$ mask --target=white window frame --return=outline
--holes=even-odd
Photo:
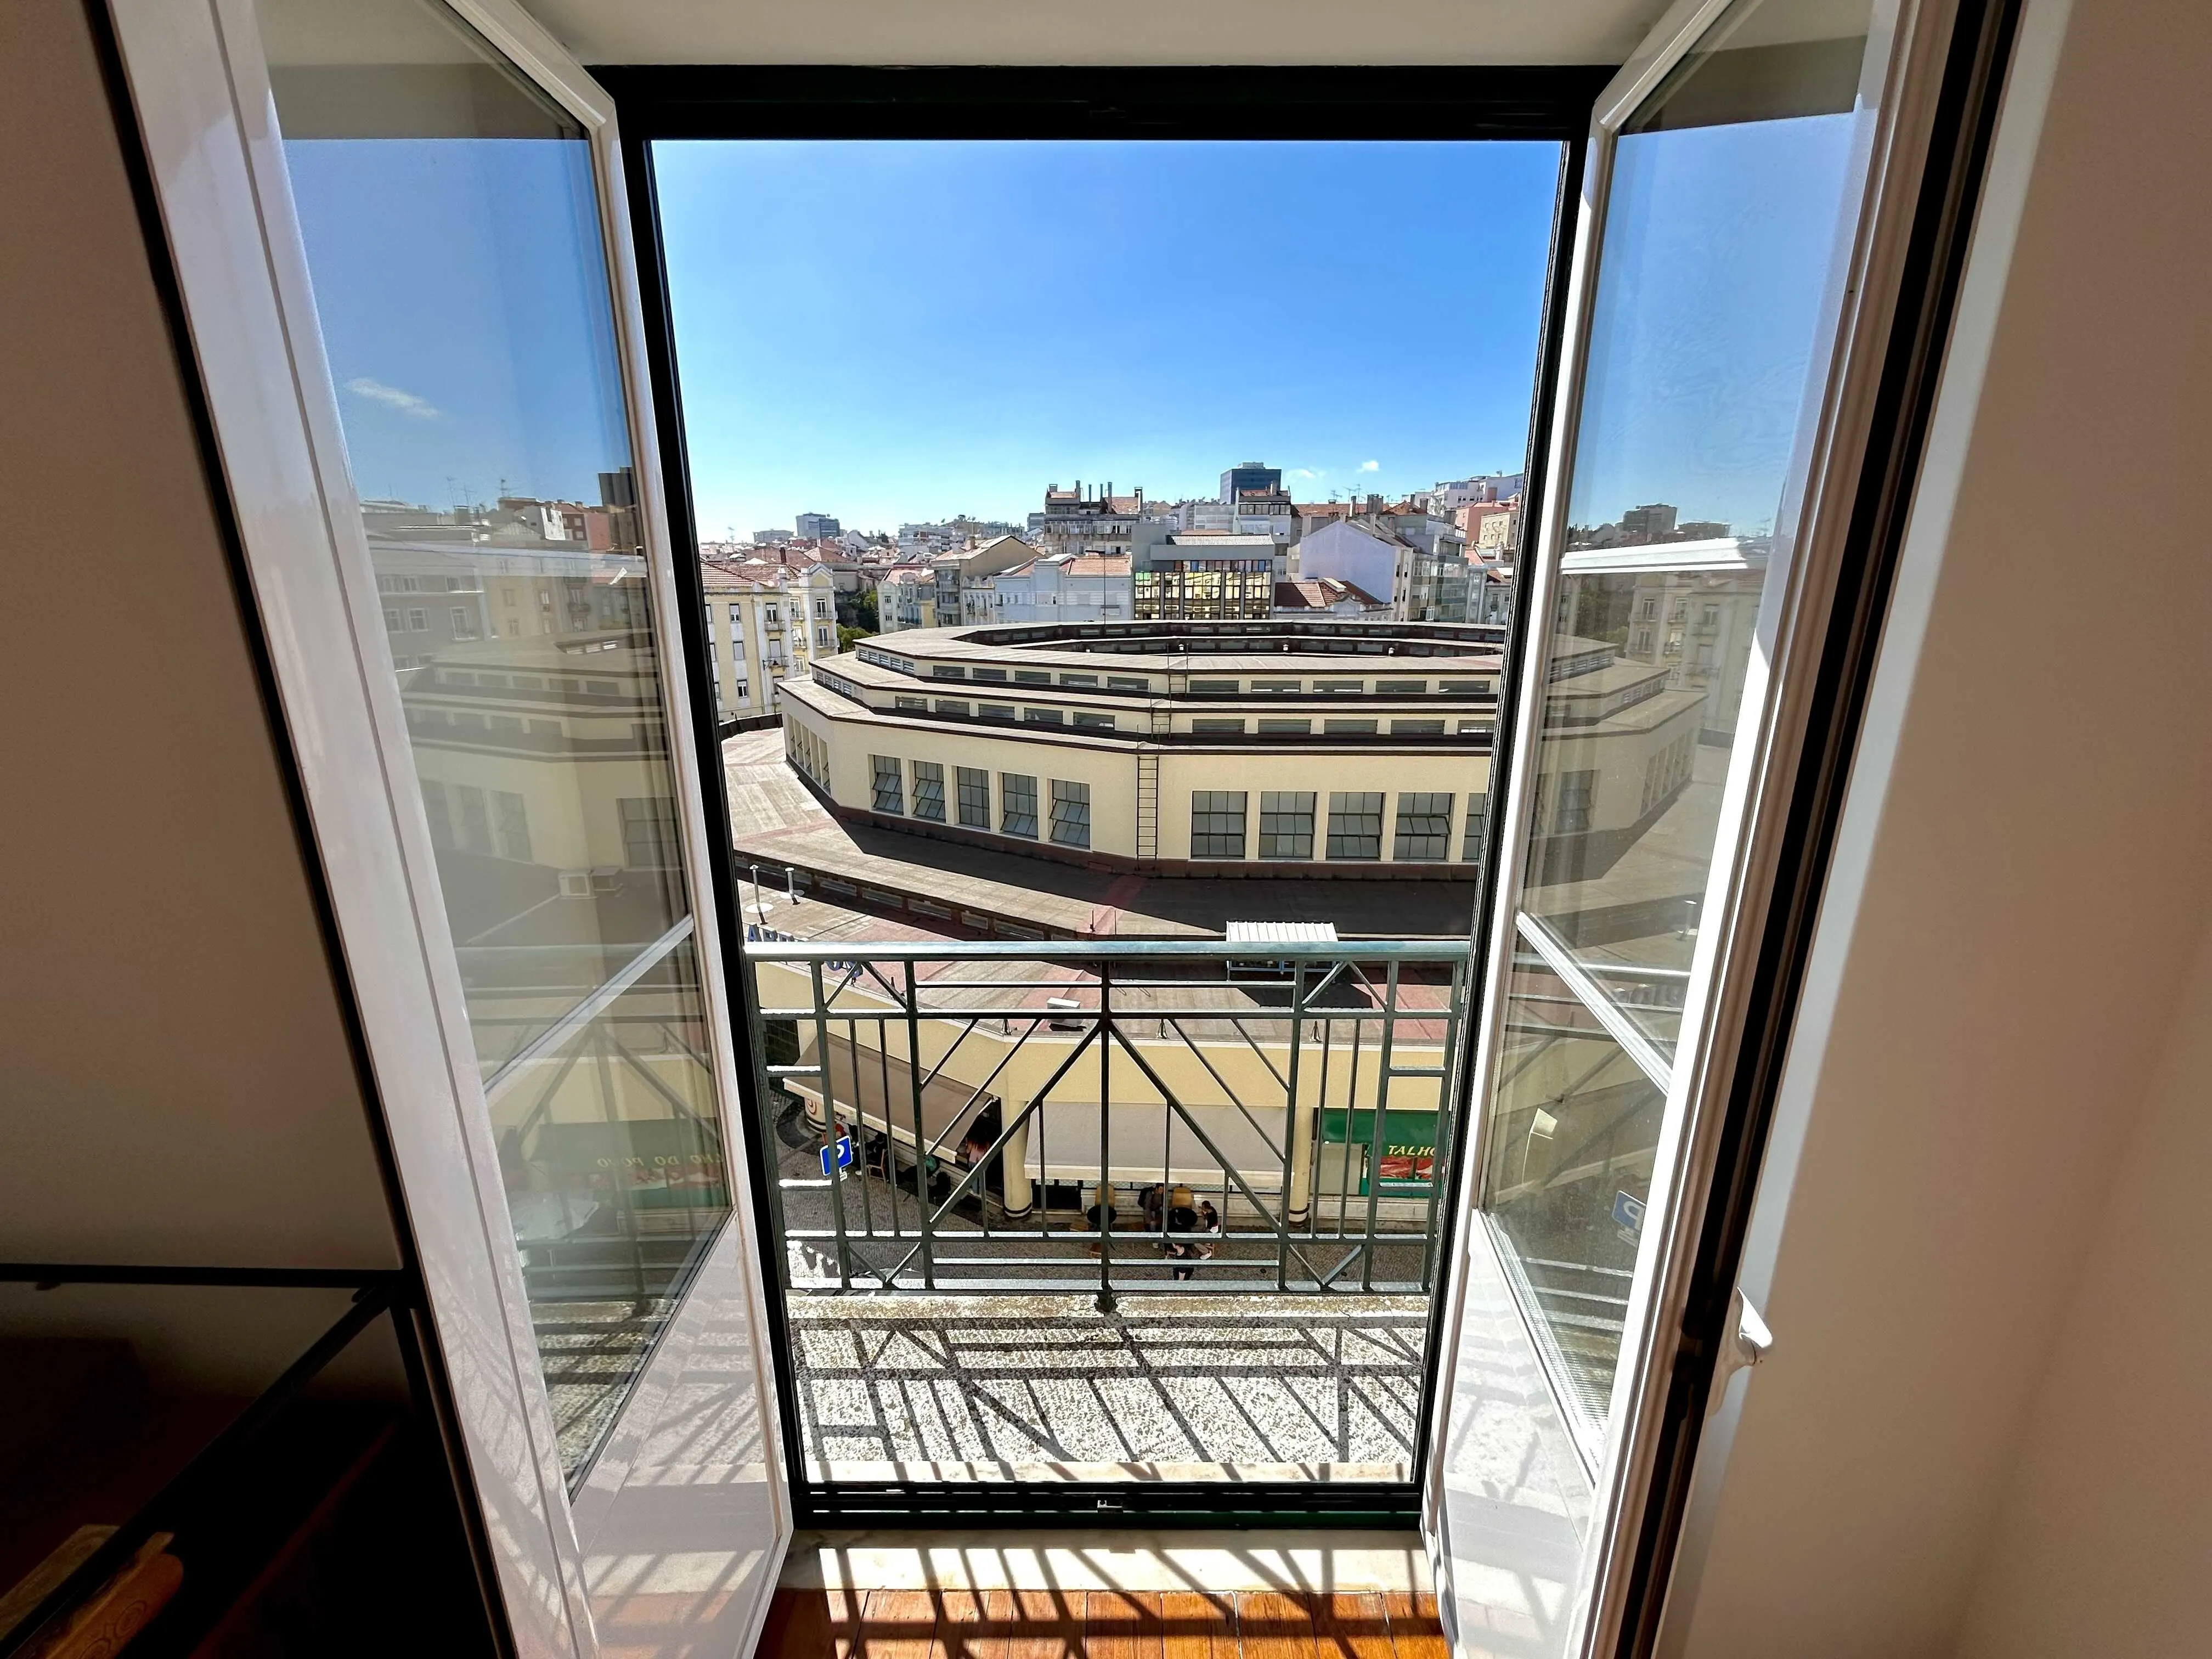
[[[277,687],[428,1290],[432,1329],[450,1376],[462,1456],[483,1515],[503,1612],[518,1654],[596,1659],[595,1592],[620,1595],[624,1566],[650,1553],[713,1581],[683,1639],[736,1654],[757,1641],[792,1525],[765,1323],[759,1229],[745,1181],[730,1181],[731,1218],[700,1265],[573,1500],[563,1476],[404,716],[300,240],[252,0],[107,0]],[[744,1097],[729,1043],[732,1006],[723,969],[684,644],[612,100],[514,0],[442,0],[582,125],[590,138],[664,680],[664,702],[691,904],[714,1073],[732,1159],[750,1143],[732,1118]],[[762,1460],[672,1486],[641,1460],[656,1430],[676,1419],[676,1380],[734,1331],[746,1356],[730,1381],[753,1389]]]
[[[1879,110],[1863,136],[1871,155],[1838,327],[1809,447],[1792,466],[1805,481],[1800,532],[1782,580],[1770,582],[1761,604],[1680,1028],[1603,1446],[1591,1472],[1594,1507],[1553,1651],[1580,1656],[1614,1651],[1650,1469],[1653,1430],[1664,1401],[1734,1063],[1744,1031],[1753,961],[1765,915],[1823,629],[1833,594],[1907,238],[1911,230],[1954,6],[1949,0],[1877,0],[1870,26],[1890,44],[1868,61],[1887,64]],[[1471,1085],[1474,1107],[1455,1193],[1462,1249],[1447,1285],[1430,1443],[1438,1452],[1424,1474],[1424,1524],[1441,1581],[1451,1576],[1444,1475],[1470,1279],[1499,1272],[1483,1192],[1490,1103],[1498,1069],[1540,744],[1551,617],[1562,574],[1691,565],[1664,545],[1570,554],[1565,551],[1569,499],[1613,143],[1626,120],[1727,8],[1731,0],[1677,0],[1596,100],[1572,230],[1542,519],[1524,564],[1528,637],[1514,696],[1520,741],[1492,801],[1504,815]]]

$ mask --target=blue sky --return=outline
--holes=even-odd
[[[1255,458],[1284,468],[1302,500],[1368,490],[1394,495],[1454,477],[1522,465],[1557,163],[1555,147],[1533,144],[718,142],[656,147],[699,524],[705,536],[786,526],[808,508],[870,531],[965,512],[1020,521],[1048,483],[1143,486],[1156,500],[1212,495],[1225,466]],[[597,501],[599,473],[628,463],[586,147],[575,141],[295,141],[287,154],[358,488],[440,506],[501,493]],[[1633,136],[1621,144],[1572,516],[1591,522],[1650,500],[1751,531],[1771,522],[1797,427],[1850,161],[1850,116]]]
[[[1331,489],[1391,494],[1522,463],[1558,161],[1553,144],[851,142],[665,142],[654,147],[694,483],[702,536],[790,525],[797,510],[823,510],[866,531],[965,512],[1020,522],[1050,483],[1142,486],[1156,500],[1212,495],[1226,466],[1253,458],[1285,468],[1300,499],[1325,499]]]
[[[629,464],[586,145],[580,142],[529,139],[289,141],[285,152],[357,489],[440,507],[506,494],[598,501],[598,474]]]
[[[1801,419],[1841,219],[1855,117],[1837,114],[1628,136],[1618,149],[1570,519],[1580,524],[1616,520],[1624,507],[1661,501],[1675,504],[1682,519],[1721,520],[1741,533],[1771,528]]]

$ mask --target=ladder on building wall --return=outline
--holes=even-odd
[[[1158,857],[1159,764],[1158,753],[1148,750],[1139,754],[1136,808],[1137,857],[1148,862]]]

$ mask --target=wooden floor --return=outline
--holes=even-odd
[[[779,1589],[757,1653],[764,1659],[1449,1659],[1433,1598],[1427,1594],[1034,1590],[797,1589]]]

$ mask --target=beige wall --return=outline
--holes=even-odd
[[[2212,1460],[2203,1427],[2212,1239],[2203,940],[2211,912],[2212,570],[2198,526],[2212,424],[2212,331],[2204,323],[2212,129],[2190,119],[2212,66],[2212,11],[2190,0],[2075,0],[2041,131],[2014,125],[2002,139],[1935,436],[1848,807],[1746,1265],[1777,1344],[1709,1437],[1699,1511],[1711,1523],[1702,1578],[1675,1603],[1673,1633],[1693,1656],[2170,1655],[2204,1645]],[[2031,0],[2007,120],[2033,112],[2036,70],[2063,15]],[[2078,489],[2098,502],[2092,524],[2054,503]]]
[[[0,748],[8,807],[0,892],[0,1251],[14,1258],[180,1263],[392,1265],[394,1237],[294,823],[86,25],[76,0],[17,0],[0,10],[0,98],[10,112],[12,140],[0,162],[0,222],[10,227],[0,269],[0,489],[19,515],[9,576],[9,715]]]
[[[2039,1656],[2164,1656],[2202,1650],[2212,1624],[2212,1444],[2202,1427],[2212,1361],[2212,1298],[2205,1285],[2212,1234],[2212,931],[2208,931],[2172,1020],[2152,1086],[2124,1146],[2087,1257],[2075,1282],[1971,1600],[1959,1652],[1964,1659],[2039,1659]]]

